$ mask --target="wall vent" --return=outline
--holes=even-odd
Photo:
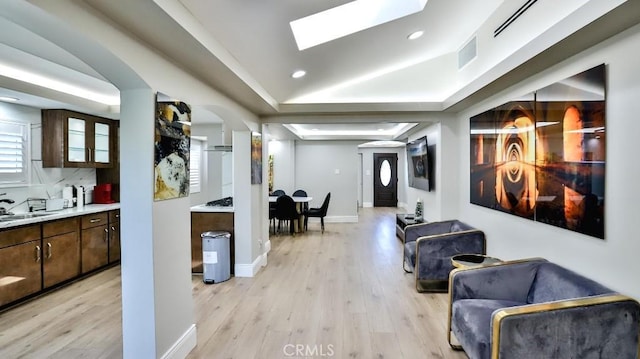
[[[461,69],[474,59],[476,58],[477,54],[477,40],[476,36],[472,37],[462,48],[458,53],[458,69]]]
[[[494,37],[496,37],[510,25],[519,17],[530,8],[533,4],[537,2],[537,0],[527,0],[525,4],[524,4],[494,31]]]

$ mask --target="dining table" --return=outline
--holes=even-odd
[[[304,232],[304,217],[302,208],[304,203],[307,203],[313,200],[313,197],[308,197],[310,196],[304,197],[293,196],[291,197],[296,204],[296,209],[300,215],[298,219],[298,225],[296,229],[297,232]],[[269,196],[269,203],[276,203],[278,196]]]

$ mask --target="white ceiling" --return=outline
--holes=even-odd
[[[229,0],[206,1],[200,0],[180,0],[209,33],[222,44],[255,79],[280,103],[298,103],[297,98],[307,97],[313,102],[340,102],[344,100],[322,91],[355,79],[370,76],[386,69],[415,64],[455,52],[463,45],[503,1],[497,0],[470,1],[466,0],[429,0],[422,12],[387,23],[323,44],[301,51],[297,47],[289,23],[294,20],[350,2],[348,0],[312,1],[286,0],[273,0],[253,1],[249,7],[245,1]],[[394,98],[417,97],[416,94],[403,93],[403,87],[385,90],[387,95],[395,94]],[[289,76],[297,69],[304,69],[308,73],[303,79],[293,79]],[[406,36],[417,30],[422,30],[426,32],[420,39],[409,41]],[[378,97],[381,89],[371,88],[367,91]],[[424,95],[423,101],[433,100]],[[361,94],[360,99],[366,98],[367,94]],[[320,93],[315,97],[308,96],[314,93]],[[450,26],[453,20],[456,26]]]
[[[293,135],[279,126],[284,123],[299,123],[310,128],[350,129],[376,127],[379,122],[395,123],[402,122],[428,123],[428,111],[454,110],[468,101],[492,94],[497,86],[504,87],[588,46],[639,21],[637,1],[566,0],[561,3],[538,1],[500,37],[494,39],[491,32],[523,4],[526,0],[429,0],[423,11],[301,51],[297,48],[288,22],[349,2],[345,0],[270,0],[250,1],[228,0],[155,0],[117,1],[89,0],[79,3],[68,0],[72,4],[91,7],[123,31],[144,42],[158,53],[264,119],[272,131],[284,137]],[[117,96],[118,90],[90,67],[62,49],[14,22],[9,10],[0,10],[0,65],[22,69],[106,95]],[[20,97],[20,104],[42,108],[63,107],[117,118],[118,107],[71,95],[16,79],[0,71],[0,95]],[[476,33],[478,37],[478,58],[460,72],[457,67],[457,50]],[[194,111],[194,123],[220,122],[224,120],[204,107]],[[426,34],[417,40],[410,41],[405,37],[415,30],[423,30]],[[291,79],[290,73],[303,68],[308,74],[300,79]],[[604,14],[610,15],[608,21],[596,21],[597,28],[588,24]],[[50,4],[45,0],[30,0],[35,4]],[[562,39],[571,35],[570,47]],[[376,136],[362,136],[362,139],[376,139]],[[613,11],[621,2],[626,4]]]

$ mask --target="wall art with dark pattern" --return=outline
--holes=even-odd
[[[605,65],[602,64],[470,118],[470,202],[482,206],[600,238],[604,238],[605,171],[605,145],[606,141],[605,120]]]

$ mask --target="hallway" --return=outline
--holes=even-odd
[[[450,349],[445,338],[448,294],[416,293],[412,274],[404,274],[401,266],[402,244],[395,236],[395,208],[366,208],[360,210],[360,223],[327,223],[325,233],[321,234],[319,221],[310,223],[308,232],[294,236],[285,235],[271,236],[271,249],[268,266],[262,269],[255,278],[234,278],[221,284],[204,285],[199,276],[194,276],[193,282],[198,338],[198,344],[188,358],[269,358],[308,357],[365,358],[467,358],[464,354]],[[119,266],[0,315],[0,358],[119,358],[122,354]]]

